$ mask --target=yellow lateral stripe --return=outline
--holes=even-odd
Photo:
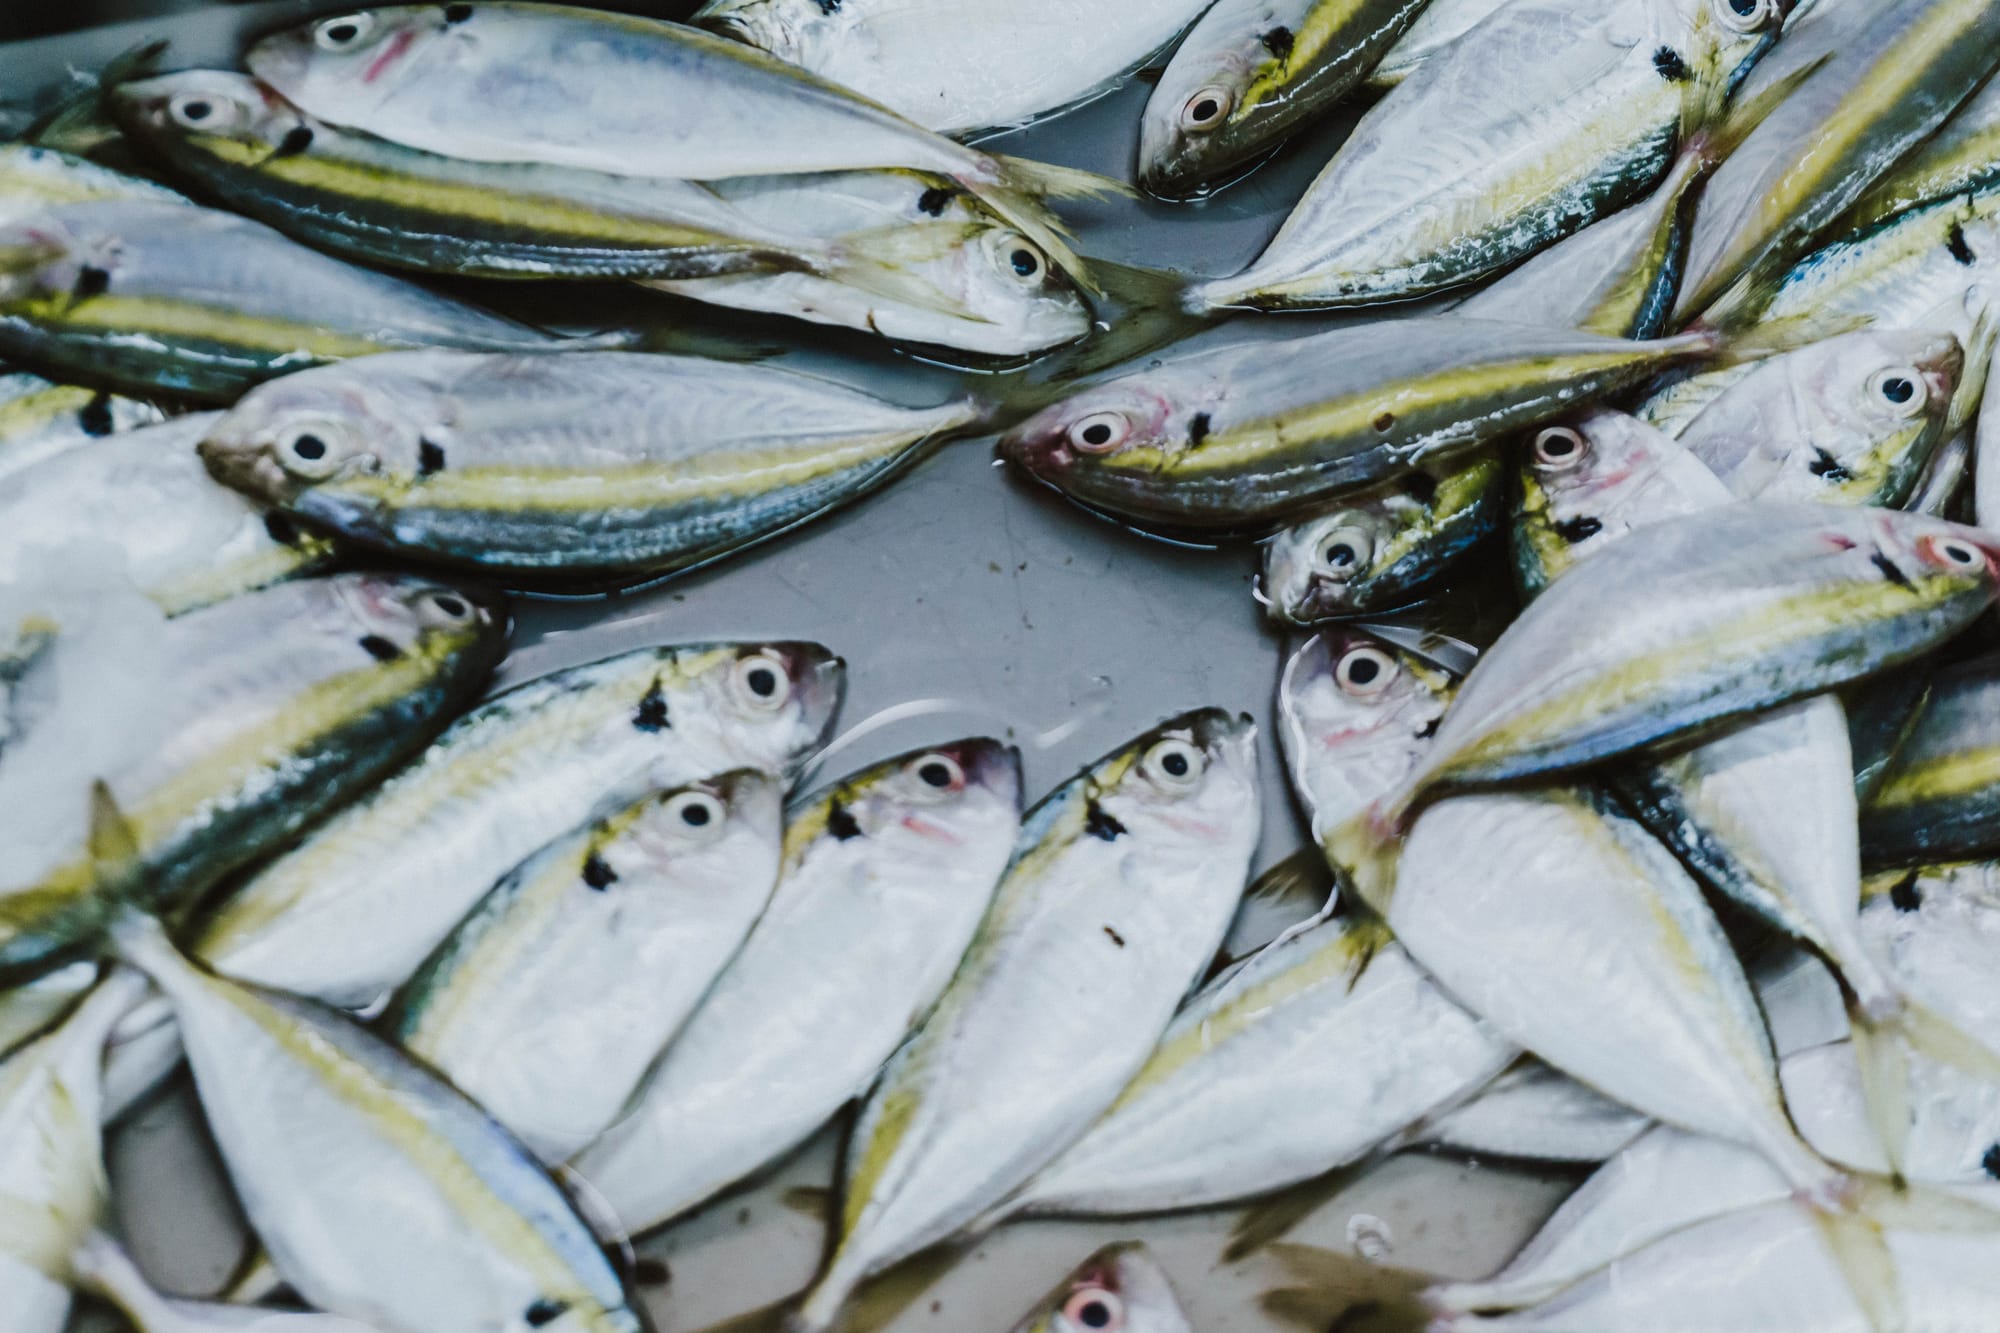
[[[1871,808],[1884,809],[1913,806],[1960,797],[2000,786],[2000,745],[1992,748],[1964,750],[1929,758],[1909,766],[1898,767],[1868,802]]]
[[[1294,40],[1288,56],[1282,59],[1273,58],[1262,63],[1231,117],[1232,123],[1239,122],[1258,106],[1289,91],[1295,71],[1316,61],[1323,50],[1353,22],[1357,15],[1380,4],[1380,0],[1321,0],[1309,12],[1306,19],[1293,34]]]
[[[253,315],[240,310],[222,309],[147,297],[106,294],[71,305],[68,298],[35,303],[22,313],[60,328],[100,329],[118,335],[152,335],[165,339],[199,338],[227,345],[284,353],[299,351],[330,359],[344,359],[374,353],[391,345],[318,326]]]
[[[900,1148],[922,1099],[922,1088],[897,1087],[884,1092],[881,1111],[864,1154],[845,1185],[846,1194],[842,1225],[843,1235],[850,1234],[856,1229],[867,1206],[873,1199],[882,1176]]]
[[[46,428],[58,418],[79,412],[89,404],[95,396],[92,390],[62,385],[52,386],[0,402],[0,442]]]

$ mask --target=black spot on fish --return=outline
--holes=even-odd
[[[1839,461],[1823,448],[1815,450],[1815,457],[1809,465],[1809,470],[1815,475],[1837,483],[1850,480],[1853,476]]]
[[[633,718],[633,725],[641,731],[655,733],[670,728],[669,710],[660,684],[657,678],[639,703]]]
[[[1396,423],[1396,418],[1393,413],[1385,412],[1375,418],[1372,424],[1378,432],[1388,432]]]
[[[474,10],[473,4],[467,3],[450,3],[445,6],[443,15],[446,25],[455,25],[463,23],[472,17]]]
[[[110,283],[110,275],[108,270],[92,265],[87,265],[80,270],[74,288],[74,295],[80,299],[97,296],[107,291]]]
[[[1887,581],[1908,590],[1914,591],[1914,585],[1908,577],[1891,559],[1878,550],[1871,558],[1872,562],[1883,574]]]
[[[1125,948],[1125,938],[1109,924],[1102,927],[1106,936],[1119,948]]]
[[[842,0],[814,0],[822,14],[829,15],[836,13],[840,9]]]
[[[528,1308],[524,1315],[525,1322],[531,1327],[538,1328],[548,1324],[561,1317],[570,1307],[568,1302],[547,1298],[536,1301]]]
[[[1290,28],[1280,25],[1273,28],[1260,35],[1260,41],[1268,52],[1279,61],[1288,61],[1295,46],[1295,35]]]
[[[1438,717],[1430,719],[1417,734],[1419,739],[1428,739],[1435,736],[1441,724],[1442,718]]]
[[[671,1284],[671,1271],[669,1265],[663,1260],[655,1258],[639,1258],[631,1266],[631,1279],[637,1285],[644,1287],[663,1287]]]
[[[1209,413],[1199,413],[1191,420],[1189,430],[1191,444],[1198,446],[1209,436],[1212,426],[1212,419]]]
[[[78,424],[85,434],[94,437],[101,437],[112,433],[114,426],[112,405],[109,395],[98,393],[78,412]]]
[[[1664,80],[1675,83],[1687,81],[1691,76],[1691,72],[1682,56],[1670,46],[1663,45],[1654,53],[1653,62],[1656,70]]]
[[[1085,831],[1089,834],[1105,841],[1112,841],[1127,831],[1125,826],[1113,816],[1104,810],[1093,798],[1086,803]]]
[[[359,640],[361,648],[377,661],[384,662],[392,661],[401,656],[401,651],[395,643],[385,637],[377,635],[368,635]]]
[[[2000,1143],[1989,1148],[1982,1158],[1981,1163],[1982,1170],[1990,1177],[2000,1180]]]
[[[268,511],[264,517],[264,527],[267,533],[274,541],[287,546],[294,546],[298,544],[301,534],[295,522],[286,514],[276,511]]]
[[[272,158],[285,158],[299,155],[308,151],[314,142],[315,132],[310,126],[299,125],[287,132],[272,154]]]
[[[585,860],[582,870],[582,878],[586,885],[592,889],[601,892],[611,884],[617,881],[619,877],[613,868],[593,851]]]
[[[1565,520],[1555,525],[1554,530],[1559,537],[1571,544],[1580,543],[1599,533],[1602,529],[1602,522],[1589,516],[1582,516]]]
[[[1919,910],[1923,902],[1923,896],[1919,884],[1919,872],[1913,870],[1891,888],[1889,896],[1892,905],[1898,912],[1907,913]]]
[[[427,438],[419,440],[418,463],[418,477],[426,477],[445,470],[446,465],[446,456],[443,448]]]
[[[1432,504],[1436,498],[1438,487],[1438,480],[1428,472],[1417,471],[1409,474],[1403,484],[1403,489],[1408,496],[1419,503],[1427,506]]]
[[[1961,224],[1955,222],[1949,230],[1947,238],[1947,249],[1955,261],[1964,266],[1973,266],[1977,261],[1977,255],[1970,246]]]
[[[827,831],[838,840],[845,841],[861,836],[862,830],[851,812],[840,801],[835,801],[830,808],[827,820]]]
[[[921,195],[917,206],[919,210],[929,216],[936,217],[941,216],[945,208],[955,196],[956,191],[945,187],[930,187]]]

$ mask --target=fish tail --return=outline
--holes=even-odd
[[[1703,178],[1735,153],[1757,128],[1832,57],[1829,52],[1760,90],[1756,96],[1723,110],[1711,102],[1706,106],[1700,123],[1689,126],[1683,141],[1683,159],[1692,156],[1704,164]]]
[[[1945,432],[1949,435],[1958,433],[1975,424],[1982,408],[1996,353],[1996,346],[2000,346],[2000,308],[1985,288],[1976,286],[1967,292],[1967,303],[1976,300],[1980,303],[1973,324],[1962,344],[1963,368],[1946,421]]]
[[[1138,192],[1121,180],[1095,172],[1052,164],[1031,159],[995,154],[992,159],[999,165],[1004,179],[1022,192],[1044,199],[1123,197],[1138,198]]]
[[[1868,1117],[1894,1177],[1903,1177],[1913,1118],[1908,1081],[1908,1068],[1904,1050],[1880,1015],[1871,1014],[1858,1001],[1850,1006],[1850,1028],[1860,1075],[1861,1090]]]
[[[1290,1283],[1265,1292],[1259,1302],[1264,1311],[1279,1321],[1319,1333],[1437,1333],[1449,1329],[1476,1327],[1478,1322],[1435,1311],[1423,1297],[1432,1281],[1428,1276],[1408,1270],[1378,1266],[1360,1258],[1316,1247],[1277,1243],[1268,1251],[1286,1270]]]
[[[1225,1263],[1237,1263],[1275,1244],[1328,1201],[1341,1193],[1375,1163],[1374,1155],[1354,1163],[1350,1163],[1257,1200],[1243,1210],[1232,1227],[1222,1258]]]
[[[941,221],[879,228],[842,237],[815,259],[813,272],[818,276],[906,305],[974,323],[990,323],[923,276],[920,267],[946,257],[954,247],[964,242],[973,229],[962,223]]]

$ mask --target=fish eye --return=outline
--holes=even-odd
[[[668,798],[662,807],[672,825],[686,832],[705,833],[711,837],[722,825],[726,812],[721,800],[709,792],[691,789],[679,792]]]
[[[1782,17],[1780,0],[1716,0],[1715,9],[1717,16],[1724,25],[1738,32],[1749,33],[1763,29]]]
[[[375,16],[365,12],[327,19],[316,26],[313,31],[314,41],[320,48],[332,52],[350,51],[362,44],[372,33],[376,25]]]
[[[1567,427],[1552,427],[1544,430],[1537,436],[1533,446],[1533,454],[1536,465],[1548,471],[1565,471],[1578,465],[1588,453],[1588,444],[1580,433]]]
[[[231,107],[225,102],[220,104],[211,94],[188,92],[173,97],[168,106],[169,116],[186,128],[199,130],[214,127],[229,119],[223,112]]]
[[[309,423],[292,429],[278,437],[277,450],[281,466],[287,471],[309,479],[323,479],[331,476],[341,467],[341,460],[336,449],[328,441],[322,425]]]
[[[1069,1295],[1062,1308],[1062,1318],[1074,1328],[1099,1333],[1114,1333],[1124,1327],[1125,1309],[1122,1299],[1114,1293],[1100,1286],[1093,1285],[1077,1289]]]
[[[1190,97],[1181,110],[1180,122],[1183,129],[1199,133],[1211,131],[1221,125],[1231,109],[1234,97],[1227,88],[1211,86],[1199,90]]]
[[[459,628],[472,624],[478,614],[471,602],[457,593],[446,590],[432,590],[424,593],[416,600],[416,610],[419,621],[429,627]]]
[[[906,767],[906,771],[915,777],[925,794],[943,795],[962,789],[966,780],[962,766],[950,755],[940,752],[931,752],[911,761]]]
[[[1878,372],[1869,380],[1869,394],[1886,405],[1898,417],[1914,417],[1923,412],[1929,404],[1929,394],[1925,379],[1920,371],[1913,367],[1897,367]]]
[[[1334,672],[1335,683],[1345,693],[1356,698],[1368,698],[1380,694],[1391,684],[1398,669],[1395,661],[1387,652],[1372,646],[1363,645],[1351,648],[1339,659]]]
[[[790,696],[789,674],[781,661],[768,652],[760,652],[739,660],[733,672],[732,681],[739,699],[747,706],[757,711],[772,712],[783,706]]]
[[[1018,281],[1021,286],[1031,288],[1038,286],[1048,275],[1049,265],[1045,255],[1024,237],[1009,231],[990,232],[983,241],[994,265],[1002,274]]]
[[[1131,434],[1131,422],[1122,412],[1102,411],[1081,418],[1070,427],[1068,433],[1069,442],[1080,451],[1093,454],[1111,453],[1125,442]]]
[[[1345,583],[1359,575],[1367,566],[1372,556],[1372,541],[1368,533],[1358,527],[1340,527],[1329,533],[1321,542],[1316,552],[1317,572],[1335,581]]]
[[[1971,570],[1979,568],[1987,563],[1984,552],[1969,542],[1955,537],[1928,537],[1920,545],[1921,552],[1934,563],[1942,567],[1958,570]]]
[[[1171,792],[1187,792],[1197,785],[1206,766],[1206,757],[1200,749],[1188,741],[1177,738],[1168,738],[1158,742],[1148,750],[1141,763],[1141,771],[1157,785]]]

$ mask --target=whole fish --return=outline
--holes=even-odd
[[[1415,470],[1397,482],[1277,534],[1264,547],[1262,585],[1272,620],[1302,625],[1399,607],[1415,599],[1451,570],[1454,564],[1495,530],[1504,501],[1504,469],[1497,458],[1481,458],[1440,478]]]
[[[1512,1042],[1580,1081],[1668,1124],[1745,1144],[1763,1154],[1803,1196],[1830,1203],[1846,1192],[1844,1178],[1801,1141],[1788,1116],[1762,1012],[1724,932],[1686,870],[1637,823],[1586,788],[1549,788],[1530,793],[1462,796],[1434,803],[1419,816],[1404,848],[1385,918],[1411,956],[1456,998]]]
[[[1570,403],[1616,391],[1668,367],[1702,358],[1711,348],[1701,337],[1635,342],[1561,330],[1440,316],[1354,326],[1281,342],[1254,339],[1186,354],[1103,381],[1034,416],[1001,439],[1000,450],[1014,463],[1079,503],[1144,527],[1207,533],[1252,532],[1295,521],[1330,498],[1380,484],[1422,465],[1440,465],[1563,410]]]
[[[769,899],[778,872],[780,789],[770,775],[744,770],[653,796],[558,840],[504,877],[399,993],[382,1030],[473,1098],[547,1163],[561,1163],[612,1124],[653,1061],[732,959]]]
[[[222,417],[213,413],[185,416],[163,424],[87,442],[18,472],[0,475],[0,580],[23,578],[30,554],[99,547],[117,551],[132,580],[172,616],[308,572],[333,559],[332,542],[306,533],[282,515],[272,514],[212,481],[195,447]]]
[[[933,131],[962,136],[976,131],[1015,127],[1109,92],[1125,75],[1168,45],[1205,9],[1208,0],[1021,0],[1003,7],[972,0],[842,0],[829,6],[817,0],[708,0],[691,21],[758,49],[871,100]]]
[[[986,911],[1019,831],[1019,756],[1000,742],[976,738],[902,755],[844,779],[799,805],[788,822],[779,888],[743,948],[674,1040],[624,1116],[569,1165],[627,1236],[677,1217],[802,1143],[845,1103],[864,1093],[888,1058],[937,1001]]]
[[[1377,88],[1391,88],[1405,80],[1429,59],[1506,5],[1510,0],[1430,0],[1402,37],[1370,74],[1368,83]]]
[[[1755,284],[1785,271],[1903,156],[1937,129],[2000,64],[2000,10],[1983,0],[1892,0],[1849,42],[1844,44],[1763,122],[1719,170],[1704,192],[1689,244],[1687,279],[1675,310],[1678,323],[1686,324],[1739,282]]]
[[[562,340],[385,275],[358,269],[319,254],[258,223],[213,210],[140,201],[108,200],[50,208],[0,227],[0,353],[115,387],[227,402],[264,379],[325,362],[374,352],[427,346],[496,351],[537,351],[563,346]]]
[[[164,420],[166,415],[150,402],[105,393],[82,387],[55,383],[25,372],[0,373],[0,480],[91,439],[156,424]]]
[[[934,1013],[895,1057],[861,1111],[848,1152],[842,1206],[831,1259],[795,1317],[800,1328],[831,1329],[860,1281],[899,1259],[947,1239],[1003,1200],[1085,1131],[1134,1076],[1223,936],[1243,886],[1260,825],[1251,722],[1211,709],[1173,719],[1093,764],[1031,810],[992,910]]]
[[[1093,1127],[1003,1206],[1004,1214],[1124,1215],[1213,1206],[1298,1184],[1374,1153],[1428,1114],[1468,1097],[1515,1060],[1517,1049],[1450,999],[1414,964],[1381,923],[1366,915],[1333,917],[1285,935],[1193,996],[1173,1019],[1147,1063]]]
[[[1142,1242],[1121,1242],[1101,1248],[1049,1295],[1044,1304],[1016,1325],[1011,1333],[1193,1333],[1193,1329],[1166,1277]]]
[[[2000,849],[1994,818],[2000,806],[2000,720],[1995,717],[1996,701],[2000,701],[2000,659],[1989,655],[1939,672],[1919,718],[1862,811],[1861,841],[1868,864],[1876,868],[1920,866],[1935,862],[1974,860]]]
[[[478,162],[535,162],[614,173],[698,181],[856,170],[908,170],[943,175],[979,196],[1069,269],[1078,267],[1039,201],[1046,194],[1097,192],[1103,179],[988,154],[947,140],[848,90],[697,28],[570,7],[494,0],[468,12],[448,3],[379,8],[321,19],[261,40],[246,55],[249,71],[309,115],[410,147]],[[508,89],[532,86],[525,102]]]
[[[109,199],[136,200],[169,204],[189,202],[179,192],[154,182],[128,175],[62,151],[20,141],[0,144],[0,225],[51,206]]]
[[[1536,1060],[1528,1057],[1501,1075],[1476,1096],[1414,1128],[1410,1142],[1467,1154],[1553,1162],[1601,1162],[1616,1154],[1653,1125],[1646,1116],[1609,1099]]]
[[[979,418],[982,409],[966,399],[929,409],[908,409],[840,384],[778,368],[623,352],[578,352],[544,357],[413,351],[320,368],[259,387],[207,433],[200,452],[215,476],[260,501],[364,546],[505,574],[627,578],[662,574],[705,562],[809,520],[885,482],[934,440]]]
[[[86,848],[91,782],[102,780],[125,811],[138,841],[137,888],[147,906],[174,908],[299,834],[315,820],[366,790],[425,742],[477,691],[505,646],[505,625],[496,611],[456,588],[410,577],[349,574],[279,585],[177,618],[165,626],[162,658],[140,689],[152,724],[108,745],[88,737],[99,722],[96,699],[67,698],[27,743],[9,748],[0,769],[0,802],[25,820],[10,842],[0,897],[0,973],[23,980],[91,941],[128,889],[102,881]],[[68,754],[71,771],[48,767]]]
[[[461,718],[402,771],[254,876],[191,936],[194,954],[225,975],[359,1009],[403,983],[498,879],[532,853],[586,821],[652,791],[746,765],[788,778],[823,740],[843,692],[843,664],[817,644],[753,643],[640,649],[529,681],[498,694]]]
[[[710,304],[853,329],[899,342],[934,346],[1001,359],[1026,356],[1081,339],[1092,329],[1092,315],[1072,279],[1041,246],[944,178],[896,172],[843,172],[719,181],[710,186],[732,206],[768,228],[805,231],[836,251],[870,257],[894,265],[894,283],[853,271],[748,273],[692,280],[645,282],[646,287]]]
[[[120,948],[169,997],[185,1043],[206,1118],[245,1214],[288,1285],[317,1307],[396,1333],[480,1333],[523,1326],[579,1333],[639,1333],[643,1324],[587,1223],[523,1147],[443,1079],[352,1019],[296,997],[223,979],[182,958],[155,923],[132,917],[120,924]]]
[[[315,1312],[290,1312],[261,1307],[167,1297],[156,1290],[122,1247],[101,1232],[90,1235],[72,1256],[71,1267],[77,1284],[111,1305],[129,1322],[136,1333],[382,1333],[378,1327],[341,1316]]]
[[[1429,0],[1220,0],[1205,11],[1181,43],[1155,87],[1141,120],[1138,177],[1146,191],[1165,198],[1187,198],[1206,193],[1290,137],[1356,88],[1429,7]]]
[[[1893,170],[1870,189],[1842,221],[1842,227],[1860,231],[1911,210],[2000,183],[2000,83],[1990,80],[1963,104],[1934,136],[1896,164]]]
[[[107,1193],[99,1131],[103,1050],[112,1027],[144,992],[143,977],[118,972],[99,984],[65,1022],[0,1060],[0,1217],[0,1309],[6,1310],[9,1333],[62,1333],[71,1310],[71,1254],[99,1223]]]
[[[1410,298],[1469,283],[1527,257],[1649,192],[1668,171],[1684,128],[1712,120],[1729,85],[1767,43],[1787,10],[1784,0],[1624,0],[1581,8],[1554,0],[1515,0],[1428,60],[1364,117],[1259,259],[1241,273],[1192,287],[1187,303],[1196,310],[1330,308]]]

